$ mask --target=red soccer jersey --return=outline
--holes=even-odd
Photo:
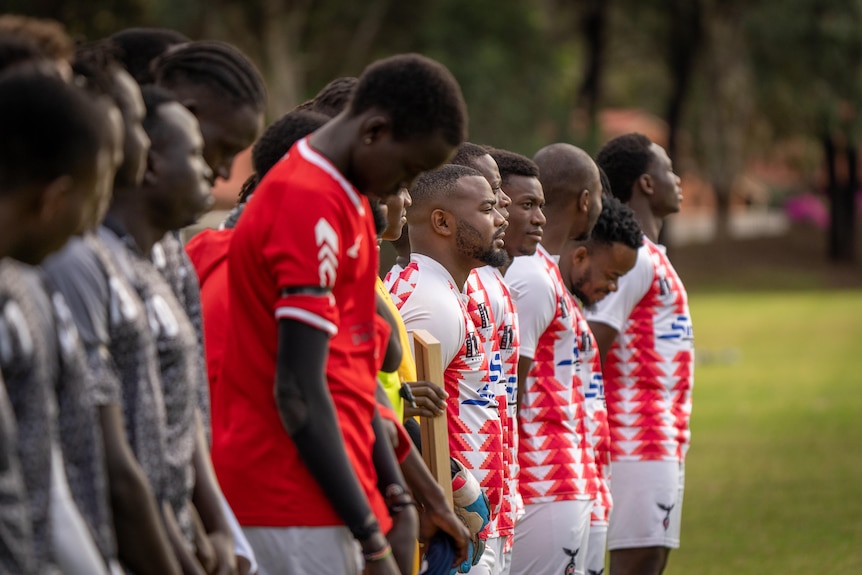
[[[215,394],[224,353],[228,329],[228,269],[227,262],[229,247],[233,233],[232,229],[217,230],[207,229],[197,234],[186,244],[185,249],[196,270],[199,279],[204,330],[205,353],[211,397]]]
[[[519,324],[521,329],[521,356],[532,357],[532,365],[525,382],[519,382],[523,387],[519,426],[519,489],[525,504],[567,500],[592,500],[595,495],[595,479],[590,474],[585,439],[582,386],[576,367],[576,319],[579,313],[573,299],[566,289],[554,259],[540,246],[535,255],[517,257],[507,272],[506,280],[518,293]]]
[[[220,483],[242,526],[335,526],[344,524],[300,458],[295,446],[283,428],[273,396],[276,362],[278,321],[283,318],[300,321],[331,335],[326,371],[327,384],[334,403],[348,458],[384,531],[392,525],[382,497],[377,490],[372,455],[374,436],[371,424],[375,410],[376,364],[374,321],[376,311],[374,291],[377,254],[369,203],[332,165],[303,139],[264,177],[234,231],[229,254],[230,324],[217,395],[213,397],[213,459]]]
[[[605,358],[604,377],[611,442],[611,457],[613,461],[683,461],[690,442],[689,425],[693,379],[693,334],[686,290],[661,247],[644,238],[635,267],[619,281],[619,289],[597,304],[596,310],[587,314],[590,320],[607,324],[620,332]]]

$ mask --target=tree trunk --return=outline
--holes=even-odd
[[[824,139],[824,151],[827,164],[827,193],[830,203],[830,218],[828,234],[828,255],[831,261],[835,262],[850,263],[855,261],[855,197],[858,186],[857,153],[855,145],[852,141],[848,141],[843,151],[847,164],[846,181],[839,181],[837,166],[839,155],[832,135],[826,135]]]
[[[667,55],[672,78],[671,92],[667,104],[665,119],[668,124],[668,133],[667,152],[672,159],[676,159],[678,148],[678,134],[683,108],[689,89],[696,59],[703,38],[701,16],[701,0],[672,0],[671,5],[671,32],[669,36],[668,53]]]
[[[583,20],[581,30],[586,39],[587,49],[584,78],[578,93],[576,104],[576,108],[586,110],[588,122],[588,129],[585,146],[586,150],[597,150],[599,142],[598,123],[598,108],[601,96],[601,80],[603,73],[604,56],[606,44],[607,13],[610,0],[590,0],[586,9],[586,14]]]

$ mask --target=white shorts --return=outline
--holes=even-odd
[[[360,546],[346,527],[243,527],[243,531],[256,556],[259,575],[317,575],[325,573],[335,573],[347,575],[360,575],[363,566]]]
[[[588,552],[590,515],[593,504],[593,500],[572,500],[525,505],[525,515],[516,525],[514,542],[512,552],[511,575],[557,575],[570,572],[566,569],[573,565],[575,575],[585,575],[584,566]]]
[[[501,575],[503,567],[504,556],[503,549],[505,542],[505,537],[491,537],[486,540],[485,549],[478,563],[470,569],[470,573],[476,575]]]
[[[642,462],[612,462],[610,485],[614,504],[611,511],[608,533],[608,546],[610,550],[620,549],[654,547],[679,548],[681,515],[684,490],[684,464],[671,461],[646,461]]]
[[[607,525],[591,525],[590,528],[588,550],[585,568],[586,568],[586,575],[603,575],[605,567],[605,562],[607,546]]]

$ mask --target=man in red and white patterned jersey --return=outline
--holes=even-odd
[[[693,377],[693,335],[686,291],[663,249],[656,243],[664,218],[679,210],[681,198],[680,181],[665,150],[641,134],[628,134],[609,141],[598,154],[598,163],[606,172],[614,195],[633,209],[645,235],[634,270],[621,281],[618,290],[587,314],[602,356],[611,440],[611,489],[615,506],[609,526],[610,571],[615,574],[659,574],[664,570],[670,550],[678,547],[684,479],[684,462],[689,443],[689,423]]]
[[[520,330],[520,346],[518,399],[519,429],[519,490],[525,506],[525,514],[517,525],[512,556],[512,574],[534,574],[582,573],[588,545],[590,511],[595,494],[595,467],[585,435],[582,385],[577,370],[577,347],[576,334],[578,310],[557,265],[559,256],[572,238],[585,236],[594,224],[601,207],[599,174],[596,165],[584,151],[566,144],[555,144],[538,152],[535,159],[539,168],[546,218],[542,243],[534,256],[517,256],[504,277],[516,296]]]
[[[516,319],[513,313],[504,318],[506,307],[512,308],[511,299],[500,288],[501,276],[496,266],[487,265],[472,270],[467,281],[468,311],[472,317],[489,362],[490,385],[495,388],[503,435],[504,489],[501,511],[486,531],[497,535],[487,539],[485,552],[479,564],[472,570],[482,575],[486,573],[496,575],[507,571],[507,559],[506,550],[511,548],[514,532],[516,500],[511,477],[513,459],[511,429],[507,406],[507,395],[508,379],[502,357],[502,345],[507,346],[507,354],[511,355],[513,342],[511,337],[501,340],[502,332],[511,332]],[[497,165],[486,148],[470,142],[464,142],[460,147],[450,163],[477,169],[489,183],[497,201],[496,209],[507,220],[510,198],[501,190],[502,178]],[[506,266],[509,262],[508,256],[502,265]],[[508,319],[508,328],[501,323]],[[517,376],[515,364],[513,376]]]
[[[410,241],[412,248],[411,261],[391,284],[390,293],[400,312],[407,330],[425,329],[441,342],[447,403],[450,454],[473,474],[488,497],[491,513],[490,525],[479,537],[484,540],[497,537],[494,526],[503,504],[506,473],[503,456],[503,432],[495,389],[490,379],[488,361],[475,323],[467,308],[466,284],[471,270],[484,264],[499,266],[507,261],[502,240],[506,221],[495,208],[496,199],[487,182],[478,171],[462,166],[448,165],[420,177],[411,191],[414,203],[408,211]]]
[[[287,158],[267,172],[235,229],[229,253],[229,289],[231,323],[213,415],[213,459],[224,491],[257,554],[261,573],[360,573],[354,542],[362,546],[366,572],[392,574],[410,569],[416,535],[415,514],[375,408],[377,362],[374,356],[375,279],[378,263],[368,197],[383,198],[409,185],[415,176],[444,162],[465,137],[466,112],[460,89],[449,71],[438,63],[413,53],[377,61],[364,71],[347,111],[292,147]],[[398,565],[393,560],[385,534],[392,523],[391,537]]]
[[[568,242],[561,255],[560,268],[564,282],[577,303],[576,342],[576,371],[583,387],[585,437],[595,464],[596,497],[590,518],[589,543],[584,563],[587,574],[604,572],[605,557],[608,522],[612,504],[609,486],[609,436],[600,359],[594,336],[583,314],[610,293],[616,291],[619,278],[631,270],[635,263],[638,250],[642,244],[642,233],[632,211],[613,197],[603,199],[602,211],[587,242]]]

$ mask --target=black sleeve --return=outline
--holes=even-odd
[[[396,485],[401,487],[401,492],[406,492],[405,483],[398,462],[388,435],[384,429],[382,423],[379,413],[375,411],[375,415],[372,424],[376,437],[373,452],[373,459],[378,480],[378,490],[386,497],[388,494],[388,489],[390,485]]]
[[[334,407],[326,382],[325,373],[329,336],[324,332],[299,321],[281,318],[278,328],[278,345],[275,390],[275,399],[283,425],[295,444],[302,460],[354,537],[361,542],[380,530],[379,526],[347,456]]]

